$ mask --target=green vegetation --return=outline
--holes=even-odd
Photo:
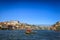
[[[59,26],[55,29],[60,30],[60,26]]]

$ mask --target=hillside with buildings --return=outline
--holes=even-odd
[[[19,30],[23,29],[21,30],[26,29],[39,30],[60,30],[60,22],[55,22],[57,23],[49,26],[37,25],[33,25],[25,23],[20,23],[22,22],[11,20],[13,21],[10,21],[0,22],[0,30]]]
[[[60,31],[60,22],[59,21],[57,22],[49,28],[51,29],[49,30],[55,30]]]

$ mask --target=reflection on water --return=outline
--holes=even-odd
[[[41,30],[37,30],[33,31],[36,33],[32,34],[25,34],[25,31],[23,30],[0,30],[0,40],[60,40],[60,32],[48,31],[44,30],[46,31]]]

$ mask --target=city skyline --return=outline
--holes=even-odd
[[[56,1],[58,0],[54,1],[50,0],[52,1],[36,1],[38,0],[34,1],[35,0],[31,1],[33,0],[29,1],[15,1],[11,0],[11,1],[6,2],[8,1],[3,1],[1,2],[0,0],[0,22],[3,21],[16,20],[20,21],[24,23],[33,24],[53,24],[58,21],[60,21],[60,1]]]

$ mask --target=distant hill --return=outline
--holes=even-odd
[[[50,29],[53,30],[59,30],[60,32],[60,21],[57,22],[53,25],[52,26]]]
[[[55,24],[47,26],[48,25],[33,25],[25,23],[21,23],[21,22],[15,20],[11,20],[11,21],[0,22],[0,29],[3,30],[17,30],[26,29],[39,30],[60,30],[60,22],[56,22]]]

